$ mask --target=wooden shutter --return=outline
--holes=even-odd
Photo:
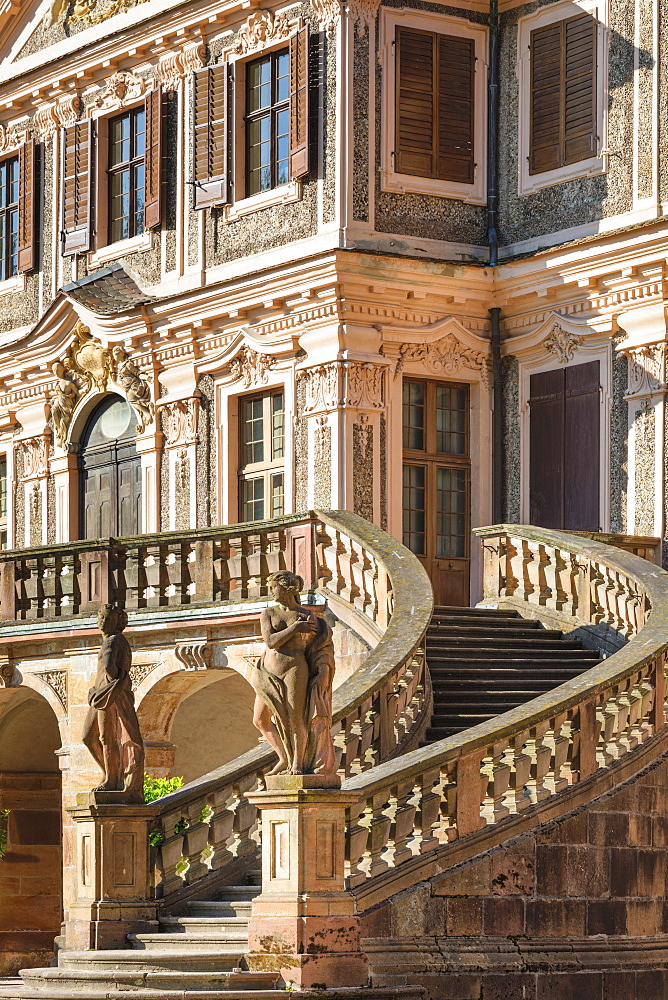
[[[565,414],[564,449],[565,458],[564,495],[564,530],[600,531],[600,361],[593,362],[568,367],[564,370]]]
[[[395,168],[397,172],[418,176],[434,177],[436,173],[436,159],[434,119],[435,70],[434,47],[434,37],[431,33],[415,31],[401,28],[396,32],[397,64],[396,101],[396,133]]]
[[[18,158],[19,192],[18,215],[18,272],[22,273],[31,270],[35,265],[35,142],[31,139],[20,146]]]
[[[309,172],[309,28],[304,27],[290,37],[290,178],[295,179],[306,176]]]
[[[145,101],[146,127],[144,224],[145,229],[152,229],[160,226],[162,219],[161,173],[162,147],[162,92],[159,87],[150,92]]]
[[[65,255],[89,250],[91,239],[91,194],[92,172],[92,146],[93,142],[92,121],[88,120],[63,129],[62,135],[63,161],[63,185],[62,251]]]
[[[474,40],[438,34],[438,178],[463,183],[474,183],[474,85],[475,57]]]
[[[201,209],[211,205],[226,203],[228,199],[228,100],[229,72],[227,62],[195,71],[193,75],[193,143],[194,147],[193,168],[194,208]]]
[[[564,441],[564,368],[557,370],[530,375],[530,523],[541,527],[558,529],[563,527]]]
[[[582,15],[575,18],[549,25],[532,32],[530,45],[531,71],[531,110],[530,173],[539,173],[588,158],[596,151],[596,52],[597,22],[591,15]]]
[[[596,150],[596,21],[592,16],[584,15],[565,22],[564,113],[564,162],[568,164],[590,157]]]

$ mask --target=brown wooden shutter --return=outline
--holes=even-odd
[[[600,531],[600,477],[599,473],[600,447],[600,361],[565,367],[564,372],[565,383],[564,478],[564,530]]]
[[[194,208],[201,209],[214,204],[222,204],[228,202],[228,102],[229,70],[226,62],[195,71],[193,75],[193,141],[194,145],[193,170]]]
[[[595,19],[587,14],[570,20],[565,23],[564,146],[564,162],[568,164],[590,157],[596,150],[596,38],[597,32]]]
[[[395,168],[397,172],[418,176],[433,177],[436,173],[436,148],[434,122],[435,67],[434,50],[434,36],[430,33],[399,28],[396,34],[397,55]]]
[[[530,173],[537,173],[556,168],[562,165],[562,121],[561,96],[562,25],[558,23],[532,31],[530,44],[531,74],[531,121],[530,144]]]
[[[306,26],[290,37],[290,178],[295,179],[306,176],[309,171],[309,30]]]
[[[564,441],[564,368],[530,375],[530,523],[541,527],[558,529],[563,527]]]
[[[438,35],[438,178],[463,183],[474,183],[474,91],[475,51],[473,39]]]
[[[20,147],[18,158],[19,192],[18,215],[18,272],[23,273],[32,269],[35,265],[35,143],[31,138]]]
[[[145,101],[146,125],[145,182],[144,229],[152,229],[160,226],[162,219],[161,173],[162,147],[162,92],[159,87],[150,92]]]
[[[92,172],[92,146],[93,142],[92,121],[88,120],[63,129],[63,185],[62,251],[65,255],[89,250],[91,239],[91,194]]]

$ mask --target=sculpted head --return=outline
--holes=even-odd
[[[122,632],[127,627],[128,621],[128,617],[127,612],[123,609],[111,604],[107,604],[99,609],[97,619],[98,626],[103,634],[108,635]]]
[[[297,603],[299,603],[299,596],[304,586],[304,580],[299,576],[287,571],[280,571],[269,576],[267,580],[268,589],[275,599],[280,601],[282,595],[286,596],[292,594]]]

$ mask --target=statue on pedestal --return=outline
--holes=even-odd
[[[303,587],[302,578],[284,570],[270,576],[267,584],[277,605],[265,609],[261,614],[260,625],[266,649],[258,665],[253,668],[249,679],[255,690],[254,724],[278,755],[278,762],[269,774],[336,776],[336,758],[331,734],[332,722],[332,689],[335,665],[332,631],[326,621],[303,608],[299,602],[299,594]]]
[[[133,803],[143,802],[144,746],[135,709],[130,673],[132,654],[128,641],[122,633],[128,622],[126,610],[107,604],[98,612],[98,626],[104,637],[98,658],[98,667],[94,685],[88,692],[89,711],[84,726],[83,741],[104,773],[104,781],[93,790],[100,793],[115,793],[113,801]]]

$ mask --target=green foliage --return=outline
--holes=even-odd
[[[147,774],[144,774],[144,791],[145,801],[149,803],[161,798],[181,788],[184,783],[183,777],[177,776],[169,778],[154,778]]]
[[[6,851],[7,835],[7,820],[10,814],[10,809],[0,809],[0,862],[2,859]]]

